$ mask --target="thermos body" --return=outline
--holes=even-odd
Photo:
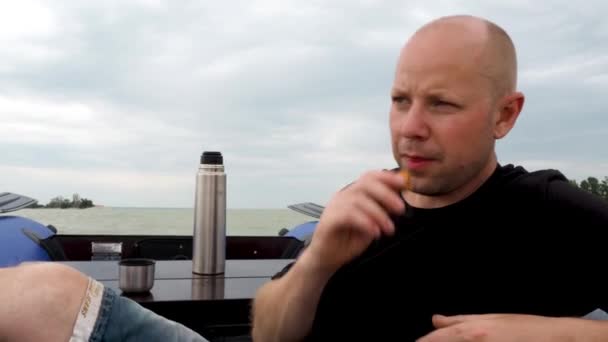
[[[194,215],[193,248],[193,273],[207,275],[221,274],[225,272],[226,228],[226,176],[221,155],[217,152],[205,152],[202,157],[196,179]]]

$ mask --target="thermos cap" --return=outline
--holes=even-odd
[[[201,164],[223,165],[223,158],[221,152],[213,151],[204,151],[201,157]]]

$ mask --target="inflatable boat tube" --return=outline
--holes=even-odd
[[[55,234],[52,229],[42,224],[31,219],[17,216],[0,216],[0,267],[4,267],[15,266],[25,261],[50,261],[51,259],[46,250],[35,240],[40,239],[45,239]]]

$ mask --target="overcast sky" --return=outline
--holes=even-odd
[[[417,27],[439,16],[464,13],[483,16],[500,24],[511,34],[519,53],[520,89],[527,96],[524,109],[512,134],[498,144],[501,163],[520,163],[529,169],[558,168],[570,178],[608,176],[608,34],[607,1],[376,1],[48,1],[21,1],[3,2],[0,6],[0,143],[2,147],[0,190],[28,195],[45,204],[53,196],[77,194],[107,206],[170,207],[192,207],[199,156],[205,149],[223,152],[228,176],[228,205],[232,208],[283,208],[292,203],[310,201],[325,204],[332,194],[370,168],[393,168],[388,131],[389,92],[398,51]]]

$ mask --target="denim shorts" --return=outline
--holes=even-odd
[[[90,278],[88,288],[79,312],[70,342],[146,341],[151,342],[161,341],[198,342],[207,342],[209,341],[192,330],[181,324],[167,319],[140,305],[136,302],[126,297],[119,296],[115,291]]]

